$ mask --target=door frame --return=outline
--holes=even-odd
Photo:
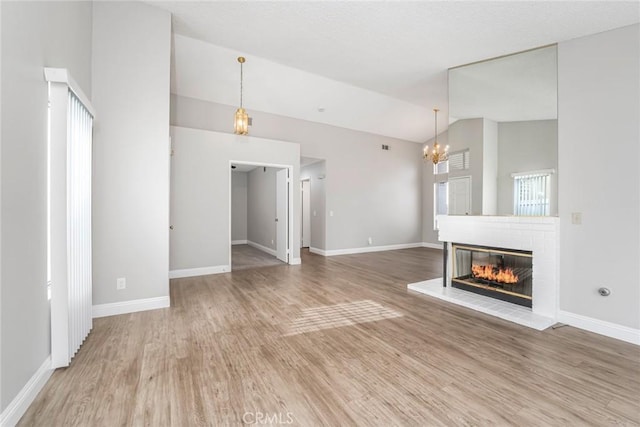
[[[232,172],[231,165],[245,165],[261,167],[268,167],[282,169],[287,169],[287,207],[288,211],[287,220],[287,238],[288,264],[293,265],[294,258],[293,253],[293,216],[294,211],[293,200],[293,165],[267,163],[256,161],[229,160],[228,169],[228,192],[229,196],[228,201],[229,210],[228,221],[228,241],[229,255],[228,260],[229,270],[232,271],[232,209]]]
[[[308,191],[309,195],[309,210],[310,212],[311,200],[311,178],[300,179],[300,187],[301,195],[300,199],[301,212],[300,216],[301,218],[300,223],[300,227],[301,233],[300,238],[301,250],[303,247],[311,248],[311,214],[309,211],[309,219],[308,223],[309,233],[309,246],[304,246],[304,229],[305,223],[304,218],[305,214],[304,205],[304,182],[308,183],[309,189]]]

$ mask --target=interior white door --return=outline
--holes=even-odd
[[[288,232],[288,169],[277,170],[276,177],[276,255],[278,259],[288,264]]]
[[[310,199],[311,201],[310,192],[310,181],[308,180],[303,181],[301,186],[302,190],[302,208],[301,241],[301,248],[310,247],[311,228]]]
[[[469,215],[471,211],[471,177],[461,177],[459,178],[453,178],[449,179],[449,215]]]

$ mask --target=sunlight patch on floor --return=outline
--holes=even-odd
[[[304,309],[299,317],[294,320],[284,335],[288,336],[346,326],[352,326],[358,324],[394,318],[402,317],[402,314],[369,300],[364,300],[348,303],[344,303],[327,306],[322,306]]]

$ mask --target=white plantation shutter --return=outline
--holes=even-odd
[[[450,153],[448,162],[449,162],[449,171],[464,170],[469,169],[469,150],[461,151]]]

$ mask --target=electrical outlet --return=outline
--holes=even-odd
[[[274,240],[271,240],[271,245],[274,245]]]
[[[372,237],[369,237],[368,240],[368,245],[372,245],[373,242]]]
[[[122,290],[126,288],[126,278],[118,278],[117,281],[117,290]]]

